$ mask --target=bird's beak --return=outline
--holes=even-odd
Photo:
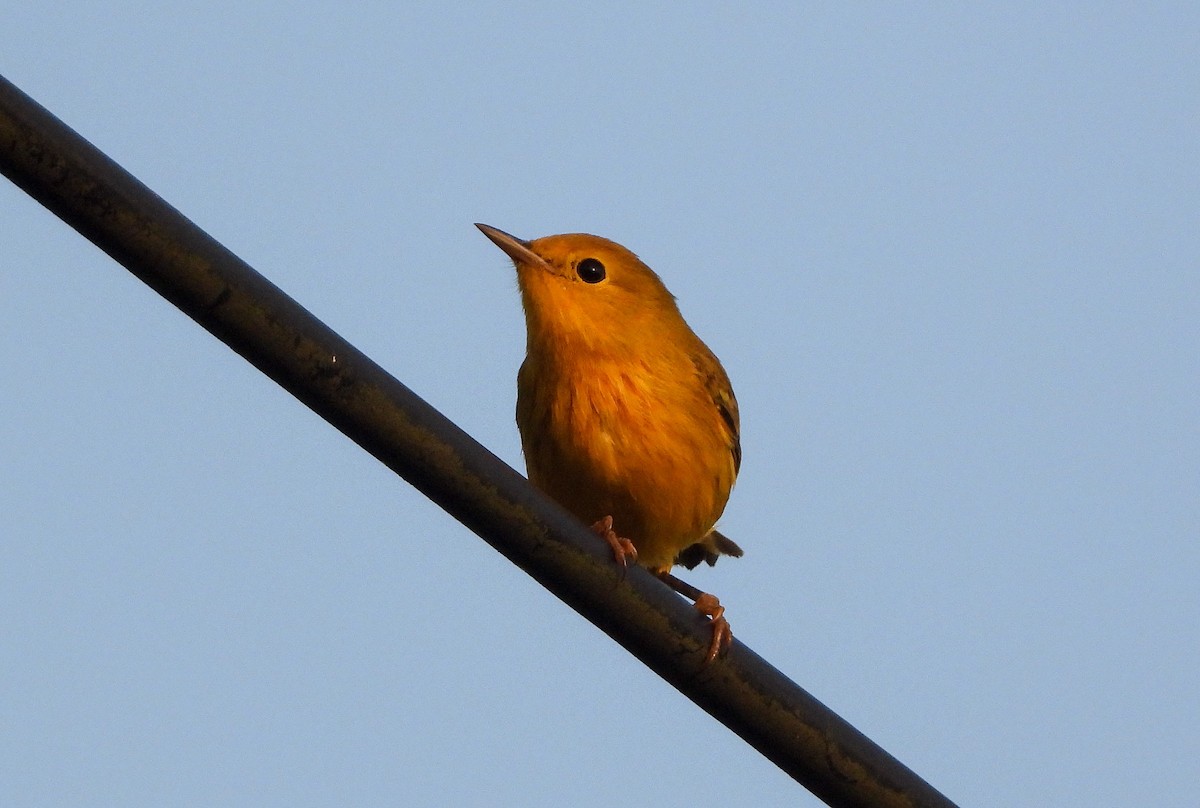
[[[540,268],[553,272],[551,268],[543,258],[531,250],[529,243],[494,227],[476,222],[476,227],[511,258],[516,264]]]

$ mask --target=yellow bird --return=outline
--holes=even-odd
[[[626,248],[607,239],[587,234],[565,234],[524,241],[489,225],[475,225],[514,261],[527,325],[527,355],[519,371],[516,415],[530,482],[587,523],[612,547],[618,563],[636,560],[693,602],[713,622],[708,661],[727,648],[732,636],[718,599],[675,578],[669,571],[677,563],[691,568],[703,560],[712,565],[720,555],[742,556],[741,548],[713,528],[728,501],[741,461],[738,408],[728,377],[717,358],[688,326],[661,278]]]

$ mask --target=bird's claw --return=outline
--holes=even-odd
[[[597,522],[591,527],[612,549],[615,561],[624,570],[628,568],[630,562],[636,563],[638,555],[636,548],[631,540],[618,536],[613,529],[613,520],[610,514]]]
[[[708,593],[701,593],[694,603],[695,608],[703,615],[710,619],[712,635],[708,652],[705,658],[705,664],[710,664],[720,655],[727,651],[732,641],[732,634],[730,626],[724,615],[725,610],[716,596]]]

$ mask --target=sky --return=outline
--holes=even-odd
[[[0,29],[1,72],[514,467],[523,468],[512,410],[525,333],[511,263],[471,225],[482,221],[526,238],[585,230],[626,244],[657,270],[732,378],[742,416],[743,471],[720,525],[747,553],[682,577],[720,596],[737,637],[959,804],[975,806],[1193,805],[1200,738],[1200,176],[1200,10],[1192,3],[812,4],[477,3],[325,5],[14,3]],[[0,189],[0,643],[0,803],[13,806],[578,805],[819,805],[817,800],[507,561],[5,180]]]

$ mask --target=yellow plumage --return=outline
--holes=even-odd
[[[585,234],[556,235],[525,242],[484,224],[478,227],[514,260],[527,324],[527,354],[518,376],[517,419],[530,481],[588,524],[611,516],[613,530],[633,543],[637,561],[665,578],[675,562],[693,566],[701,560],[713,562],[718,554],[742,555],[739,547],[712,529],[726,505],[740,465],[737,403],[720,362],[683,320],[674,299],[657,275],[629,250],[607,239]]]

